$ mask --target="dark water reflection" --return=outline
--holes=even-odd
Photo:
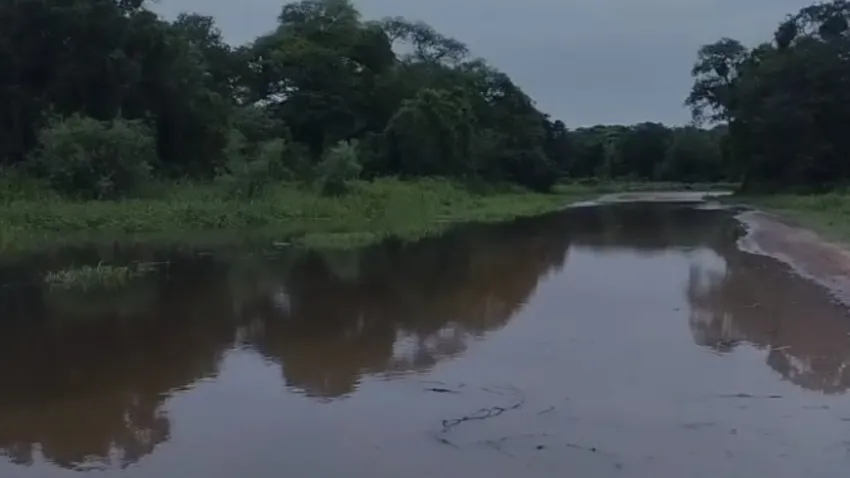
[[[823,289],[815,284],[804,280],[790,280],[788,266],[767,258],[743,252],[730,245],[720,250],[725,262],[725,269],[706,271],[694,266],[690,272],[687,292],[692,308],[690,322],[696,342],[720,353],[729,353],[742,344],[749,344],[768,351],[766,361],[769,366],[788,380],[804,388],[829,394],[844,394],[850,389],[850,319],[846,308],[826,295]]]
[[[131,464],[169,438],[169,420],[160,409],[170,393],[217,374],[221,357],[232,347],[249,347],[281,365],[282,378],[291,389],[316,397],[335,398],[354,392],[362,375],[426,371],[438,361],[462,353],[469,340],[502,327],[533,292],[541,276],[564,265],[568,238],[558,216],[506,225],[467,227],[445,236],[415,244],[391,243],[355,252],[253,254],[235,253],[228,257],[191,257],[134,250],[110,250],[115,260],[143,257],[148,260],[172,259],[164,273],[117,296],[92,297],[33,288],[6,288],[7,314],[0,339],[0,446],[14,463],[30,464],[36,447],[51,463],[69,468]],[[62,255],[53,259],[37,258],[32,265],[15,265],[30,272],[30,282],[36,282],[37,271],[69,260]],[[94,256],[91,251],[82,251],[79,257]]]
[[[850,386],[850,318],[818,288],[797,278],[776,261],[739,251],[734,244],[742,229],[729,212],[672,205],[622,205],[573,209],[562,213],[508,224],[467,226],[440,237],[411,244],[391,242],[357,252],[229,251],[198,255],[196,251],[154,251],[130,247],[101,250],[70,250],[8,263],[1,268],[4,317],[0,326],[0,452],[17,465],[49,465],[63,469],[120,469],[135,464],[169,441],[176,416],[168,412],[168,401],[176,394],[216,380],[228,355],[234,351],[253,353],[276,365],[287,390],[309,398],[317,405],[356,395],[366,377],[405,380],[415,376],[427,377],[437,365],[462,357],[474,341],[484,341],[536,300],[547,310],[593,312],[593,303],[556,298],[534,299],[541,280],[568,272],[571,253],[606,261],[624,253],[644,258],[674,254],[688,258],[689,266],[679,297],[670,297],[671,304],[685,298],[689,310],[677,313],[688,323],[695,343],[723,356],[742,344],[767,351],[766,364],[785,379],[807,389],[830,394],[845,393]],[[120,293],[92,297],[49,290],[37,284],[42,271],[71,263],[91,263],[105,259],[112,263],[134,260],[166,262],[157,274]],[[606,273],[627,272],[628,260]],[[666,272],[649,268],[647,280]],[[592,349],[605,355],[605,343]],[[250,437],[246,437],[245,452],[251,451]]]

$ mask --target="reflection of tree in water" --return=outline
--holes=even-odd
[[[702,248],[713,251],[723,267],[712,269],[704,257],[694,256],[695,264],[690,271],[687,293],[691,306],[690,325],[695,341],[720,353],[731,351],[743,341],[768,350],[767,364],[789,380],[803,387],[828,393],[840,393],[850,389],[850,318],[844,308],[829,301],[826,293],[818,285],[794,277],[786,267],[774,260],[740,251],[735,241],[743,229],[726,211],[696,211],[686,206],[652,206],[633,204],[579,209],[570,212],[574,224],[582,224],[572,235],[571,244],[600,248],[626,248],[649,252],[675,248],[689,249]]]
[[[268,300],[261,315],[268,317],[266,333],[256,342],[260,351],[282,362],[287,383],[313,395],[331,397],[351,393],[364,373],[392,373],[428,369],[438,361],[462,352],[470,338],[500,327],[521,307],[535,288],[541,275],[564,262],[567,248],[567,236],[557,224],[563,217],[552,216],[508,225],[470,226],[441,237],[412,244],[390,243],[364,250],[353,261],[315,253],[306,255],[282,276],[280,286],[288,295],[287,308],[276,307]],[[339,273],[341,263],[346,273]]]
[[[48,461],[67,468],[127,466],[152,451],[155,446],[168,438],[170,425],[162,407],[168,393],[216,372],[220,356],[232,339],[234,325],[217,320],[222,303],[216,298],[227,299],[227,290],[215,291],[217,284],[206,283],[151,293],[149,284],[134,290],[150,301],[143,306],[141,299],[131,298],[139,308],[134,315],[120,314],[103,304],[69,300],[69,295],[46,292],[32,309],[55,317],[30,316],[7,322],[0,339],[0,445],[11,461],[24,464],[34,462],[37,451]]]
[[[794,277],[786,267],[774,260],[740,251],[734,242],[743,230],[728,212],[707,210],[696,212],[688,206],[624,204],[592,208],[577,208],[569,212],[570,220],[575,229],[571,235],[571,244],[596,248],[624,248],[647,252],[660,252],[671,248],[712,250],[723,267],[713,270],[706,262],[707,257],[693,256],[696,263],[690,271],[687,293],[691,306],[690,325],[695,341],[720,353],[729,352],[743,341],[768,350],[767,364],[789,380],[803,387],[828,393],[842,393],[850,389],[850,318],[845,308],[829,301],[827,294],[818,285]]]
[[[414,244],[393,243],[369,248],[356,255],[303,253],[271,258],[241,254],[214,259],[177,258],[164,275],[130,288],[124,296],[84,297],[32,288],[5,297],[14,313],[3,317],[0,341],[0,452],[16,463],[27,464],[43,459],[65,468],[128,466],[169,438],[170,421],[163,407],[170,394],[217,372],[222,355],[237,344],[252,344],[259,351],[281,363],[287,384],[315,396],[332,397],[351,392],[363,374],[421,370],[462,351],[470,338],[502,326],[528,298],[543,273],[564,263],[568,240],[561,217],[553,216],[509,225],[474,226]],[[116,254],[114,260],[138,256],[144,250]],[[56,268],[51,258],[35,268]],[[163,258],[149,253],[147,261]],[[67,262],[82,263],[70,256]]]
[[[817,285],[794,276],[785,265],[768,258],[740,251],[731,243],[715,250],[725,261],[725,270],[708,271],[695,267],[691,270],[687,294],[692,307],[691,326],[696,342],[722,353],[730,351],[739,343],[746,342],[769,351],[767,358],[768,365],[790,381],[805,388],[830,393],[842,393],[850,389],[850,318],[843,307],[829,300],[827,293]]]

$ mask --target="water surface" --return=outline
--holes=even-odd
[[[415,244],[391,242],[355,252],[146,250],[140,247],[64,250],[48,255],[6,261],[1,268],[3,315],[0,325],[0,476],[5,478],[104,477],[397,477],[541,476],[718,477],[836,477],[850,464],[850,316],[820,288],[799,278],[778,261],[738,250],[741,227],[729,211],[674,204],[614,204],[570,209],[562,213],[500,225],[467,226]],[[137,259],[160,263],[159,272],[117,294],[72,294],[44,288],[39,279],[45,270],[102,260],[119,263]]]

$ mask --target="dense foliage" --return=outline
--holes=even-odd
[[[569,150],[557,156],[561,159],[559,172],[563,177],[580,178],[620,178],[649,181],[700,182],[731,181],[737,180],[722,146],[725,138],[725,127],[718,127],[708,130],[690,126],[670,128],[658,123],[643,123],[632,126],[612,125],[601,125],[588,128],[580,128],[568,133]]]
[[[79,197],[106,198],[132,194],[149,177],[219,180],[231,183],[234,194],[253,197],[268,180],[314,180],[330,193],[341,193],[350,178],[441,176],[488,182],[511,182],[544,191],[562,176],[626,176],[638,179],[693,180],[723,179],[718,134],[693,128],[671,129],[654,124],[569,131],[563,122],[550,120],[508,76],[472,56],[462,43],[439,33],[427,25],[398,18],[364,21],[349,0],[307,0],[283,5],[276,29],[243,46],[227,45],[211,17],[185,13],[169,23],[149,10],[146,0],[20,0],[0,4],[0,161],[7,168],[41,176],[61,192]]]
[[[791,188],[815,190],[833,187],[850,179],[850,137],[847,133],[850,117],[850,1],[834,0],[804,8],[781,23],[771,41],[748,49],[736,40],[725,38],[702,48],[692,72],[695,82],[687,103],[691,106],[695,119],[721,122],[729,126],[726,146],[734,171],[742,177],[744,190],[774,191]]]

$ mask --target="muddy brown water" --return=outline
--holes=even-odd
[[[850,464],[850,316],[825,290],[799,277],[777,260],[739,250],[735,240],[744,232],[729,210],[655,203],[582,207],[509,224],[470,226],[412,245],[392,242],[353,253],[231,250],[208,254],[187,250],[154,251],[117,246],[107,251],[79,249],[5,262],[1,268],[3,317],[0,321],[0,478],[106,477],[141,478],[309,477],[554,476],[611,477],[841,477]],[[159,272],[119,293],[92,296],[49,291],[37,283],[43,271],[63,264],[93,262],[104,256],[113,261],[140,260],[162,262]]]

